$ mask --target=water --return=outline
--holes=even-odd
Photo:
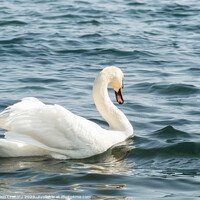
[[[0,1],[0,111],[24,97],[34,96],[46,103],[62,105],[76,114],[94,121],[104,127],[107,126],[96,110],[92,97],[92,86],[95,77],[100,70],[109,65],[115,65],[121,68],[125,75],[124,86],[124,105],[118,105],[130,120],[135,130],[135,137],[126,145],[110,150],[102,155],[84,160],[56,160],[44,158],[8,158],[0,159],[0,199],[22,199],[26,198],[45,199],[67,198],[74,199],[185,199],[200,199],[200,134],[199,130],[200,120],[200,65],[200,3],[196,0],[155,1],[145,0],[122,1],[116,0],[107,1],[59,0],[54,2],[49,0],[21,1]],[[109,90],[111,98],[115,101],[113,91]],[[1,138],[4,131],[0,130]]]

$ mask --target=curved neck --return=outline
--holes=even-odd
[[[131,135],[133,134],[133,130],[132,126],[129,121],[126,117],[123,112],[118,109],[112,102],[109,97],[107,88],[110,81],[109,80],[109,76],[102,72],[100,72],[96,79],[94,83],[93,90],[93,96],[95,104],[98,110],[104,119],[107,121],[109,125],[112,130],[122,131],[126,133],[127,135]]]

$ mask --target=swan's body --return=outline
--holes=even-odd
[[[125,140],[133,135],[133,129],[130,123],[126,117],[111,101],[108,95],[107,88],[109,82],[111,84],[117,95],[117,100],[119,103],[123,103],[123,99],[121,93],[123,74],[119,68],[115,67],[107,67],[98,74],[93,87],[93,95],[96,106],[102,116],[108,123],[110,127],[110,130],[103,129],[98,125],[93,122],[79,116],[75,115],[61,106],[57,105],[46,105],[37,99],[32,97],[26,98],[19,102],[5,109],[0,115],[0,128],[6,129],[5,138],[0,140],[0,157],[38,156],[46,155],[56,158],[74,158],[76,159],[89,157],[98,154],[102,153],[111,147]]]

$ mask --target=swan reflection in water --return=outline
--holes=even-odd
[[[80,191],[84,195],[88,196],[89,193],[91,195],[88,199],[110,199],[111,196],[106,196],[104,192],[107,190],[111,191],[112,189],[113,195],[116,191],[120,192],[122,188],[127,188],[126,183],[122,179],[118,179],[118,175],[130,175],[134,173],[134,163],[125,157],[135,148],[132,146],[133,140],[131,138],[119,146],[110,149],[102,154],[94,156],[90,158],[79,160],[60,160],[44,157],[31,157],[9,158],[0,158],[0,172],[4,177],[1,181],[1,192],[11,195],[11,191],[15,191],[12,195],[20,194],[32,195],[47,194],[53,197],[55,194],[67,194],[67,196],[79,194]],[[112,196],[113,199],[127,199],[127,196]],[[97,191],[96,195],[91,194],[91,190]]]
[[[129,163],[126,158],[130,152],[136,147],[132,146],[133,142],[132,137],[119,145],[112,148],[101,154],[88,158],[84,159],[72,160],[58,160],[46,157],[31,157],[9,158],[0,158],[1,163],[0,168],[1,172],[10,172],[17,171],[25,169],[30,170],[36,172],[44,172],[47,174],[54,174],[56,173],[60,175],[62,174],[83,173],[87,173],[110,174],[129,174],[133,172],[134,163],[132,162]]]

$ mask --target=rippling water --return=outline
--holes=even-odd
[[[0,199],[28,198],[49,199],[58,198],[87,199],[200,199],[200,108],[200,42],[200,5],[198,0],[153,1],[145,0],[122,1],[116,0],[107,1],[59,0],[54,2],[49,0],[21,1],[0,1],[0,106],[1,110],[27,96],[34,96],[46,103],[62,105],[77,114],[94,121],[104,127],[107,126],[96,110],[92,97],[92,87],[94,79],[98,72],[106,66],[113,65],[119,66],[125,73],[124,104],[119,106],[131,121],[135,131],[135,137],[124,146],[110,150],[104,154],[85,160],[57,160],[42,158],[8,158],[0,159]],[[110,90],[110,97],[114,100],[114,94]],[[1,130],[1,138],[5,131]]]

